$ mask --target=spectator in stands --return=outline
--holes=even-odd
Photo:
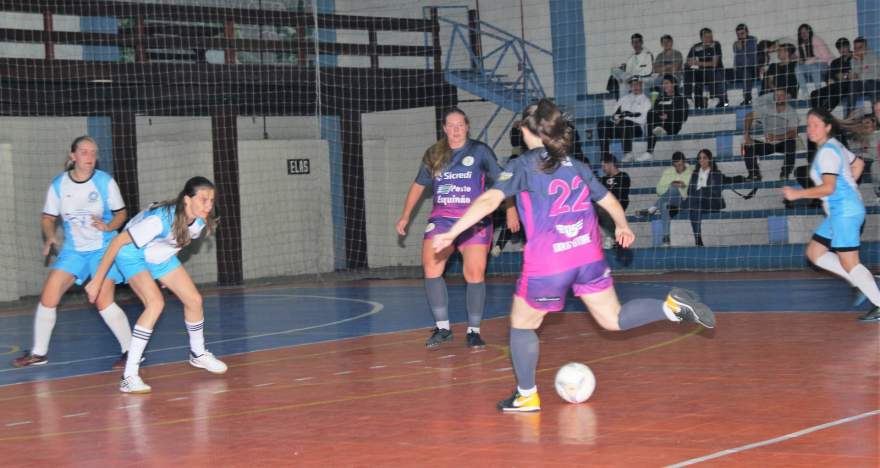
[[[749,35],[749,31],[747,25],[740,23],[735,29],[737,39],[733,44],[735,78],[737,82],[742,84],[743,96],[743,100],[740,105],[747,105],[751,104],[752,96],[752,89],[754,81],[757,76],[758,58],[757,39],[753,36]]]
[[[777,42],[769,40],[760,40],[757,44],[757,77],[762,83],[761,90],[763,90],[763,81],[765,80],[765,76],[770,64],[774,63],[776,59]]]
[[[634,156],[632,152],[632,146],[633,138],[643,136],[647,119],[647,114],[651,108],[650,99],[642,93],[642,84],[638,77],[632,76],[629,81],[631,93],[624,96],[619,99],[617,108],[611,118],[599,123],[597,128],[601,146],[602,153],[609,153],[610,139],[621,139],[624,153],[623,162],[634,162]]]
[[[837,107],[844,95],[849,96],[850,92],[850,83],[852,53],[849,40],[843,36],[836,41],[835,45],[839,53],[839,57],[833,60],[829,66],[827,79],[828,85],[812,93],[810,99],[811,107],[816,108],[823,108],[830,111]],[[846,105],[847,110],[851,108],[855,105],[848,99]]]
[[[626,210],[629,204],[629,196],[631,180],[629,175],[618,168],[614,155],[610,153],[604,153],[602,159],[602,169],[604,174],[600,177],[600,181],[619,201],[624,211]],[[612,248],[615,244],[615,225],[614,221],[608,212],[597,204],[594,205],[600,226],[604,232],[603,243],[603,248],[608,249]]]
[[[813,90],[821,87],[821,83],[827,70],[829,62],[833,59],[825,41],[819,36],[814,34],[811,26],[805,23],[800,25],[798,29],[798,52],[796,70],[796,78],[798,82],[799,94],[802,98],[807,98]],[[808,87],[811,81],[814,89]]]
[[[729,106],[727,98],[722,59],[722,50],[720,44],[714,40],[712,31],[708,28],[703,28],[700,32],[701,41],[692,46],[687,56],[687,69],[685,73],[685,96],[694,95],[695,109],[705,108],[707,104],[702,95],[704,86],[710,86],[712,96],[718,99],[717,107],[721,108]]]
[[[780,152],[786,156],[780,173],[780,179],[788,179],[794,167],[797,145],[797,137],[799,122],[799,118],[796,111],[788,102],[788,96],[785,90],[780,88],[772,94],[766,94],[757,98],[752,112],[748,113],[744,119],[744,142],[743,155],[748,174],[748,180],[758,180],[762,179],[757,157]],[[763,125],[764,135],[762,139],[754,139],[750,134],[754,120],[759,120]]]
[[[704,214],[720,211],[726,207],[722,194],[723,175],[718,169],[713,160],[712,151],[703,148],[698,154],[698,166],[693,172],[687,188],[687,198],[682,204],[682,208],[687,208],[692,228],[696,246],[703,247],[703,243],[701,227],[701,222]]]
[[[662,82],[668,74],[674,76],[674,82],[677,86],[682,83],[683,77],[682,73],[684,60],[681,52],[673,48],[673,38],[667,34],[661,37],[661,45],[663,49],[655,58],[653,70],[656,75],[650,90],[660,89],[662,93]]]
[[[643,38],[641,34],[636,33],[631,36],[631,45],[634,52],[625,63],[611,69],[613,81],[609,79],[609,87],[608,91],[618,99],[619,91],[624,89],[625,84],[629,82],[630,78],[635,77],[641,80],[646,81],[650,79],[653,73],[653,66],[654,58],[650,51],[643,49]],[[618,93],[612,89],[615,83],[617,87]]]
[[[673,75],[665,75],[662,84],[662,93],[655,102],[652,110],[648,113],[647,122],[647,127],[649,138],[647,152],[637,157],[637,161],[648,161],[652,159],[658,136],[663,136],[670,134],[674,135],[678,134],[688,117],[688,104],[686,98],[680,95],[675,85],[675,81]]]
[[[659,212],[663,223],[663,236],[662,241],[664,246],[670,245],[670,236],[669,238],[672,210],[677,210],[687,198],[688,187],[694,168],[687,164],[685,155],[677,150],[672,156],[672,167],[665,168],[656,186],[656,192],[659,196],[656,202],[649,208],[638,213],[641,216],[653,216]]]
[[[781,43],[777,48],[777,54],[779,61],[769,65],[762,81],[762,90],[760,94],[767,94],[772,92],[773,90],[781,88],[785,90],[792,99],[797,99],[797,87],[796,68],[797,64],[795,58],[796,49],[794,45],[790,43]]]
[[[878,79],[880,79],[880,61],[873,52],[868,50],[867,40],[860,36],[853,41],[853,57],[851,62],[850,85],[850,94],[854,105],[858,98],[863,96],[867,97],[872,101],[876,101],[877,97]]]

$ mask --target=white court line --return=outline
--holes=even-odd
[[[257,384],[253,386],[255,387],[264,387],[274,385],[273,381],[268,383]]]
[[[30,424],[33,422],[29,420],[25,420],[27,421],[21,421],[9,423],[6,424],[6,427],[12,427],[22,425]]]
[[[500,372],[512,370],[514,369],[511,367],[505,367],[503,368],[495,369],[496,372]]]
[[[669,466],[666,468],[676,468],[683,467],[730,455],[757,448],[789,440],[814,432],[868,417],[880,414],[880,409],[876,410],[811,427],[795,432],[771,439],[717,452],[712,454],[684,461]]]
[[[296,381],[305,381],[314,379],[314,377],[302,377],[304,378],[298,378],[294,380]]]
[[[456,356],[455,354],[449,354],[451,355],[447,355],[436,358],[439,360],[444,359],[448,359],[452,358]]]
[[[345,371],[343,371],[334,373],[333,375],[345,375],[353,373],[353,371],[349,370]]]
[[[384,305],[374,301],[348,298],[312,295],[280,294],[247,294],[247,296],[254,297],[295,297],[314,298],[345,301],[365,303],[372,306],[371,310],[361,314],[345,319],[299,328],[267,333],[259,334],[206,342],[206,345],[254,339],[293,333],[342,324],[376,314],[384,309]],[[40,367],[43,368],[60,366],[69,364],[108,359],[119,355],[111,355],[64,361],[53,361]],[[151,353],[173,350],[189,349],[189,345],[179,346],[154,349],[150,349]],[[15,371],[19,371],[26,368],[14,368],[0,369],[0,373]],[[15,384],[15,383],[0,385],[0,387]],[[173,361],[168,363],[181,362],[179,361]]]
[[[79,417],[84,416],[90,414],[87,412],[81,412],[79,413],[69,414],[61,416],[64,418],[68,418]]]
[[[178,397],[166,400],[166,402],[170,402],[184,400],[188,399],[190,397],[185,397],[185,396],[183,397]]]
[[[379,369],[387,367],[386,365],[376,365],[374,366],[370,366],[369,369]]]
[[[132,405],[121,406],[116,409],[124,409],[133,408],[141,406],[140,404],[130,404]]]
[[[412,360],[414,361],[409,361],[402,363],[405,364],[411,364],[420,363],[424,361],[422,360]]]

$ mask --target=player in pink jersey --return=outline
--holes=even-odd
[[[427,299],[436,324],[425,346],[432,349],[453,339],[449,321],[446,283],[442,276],[448,259],[457,247],[462,254],[464,262],[463,272],[467,285],[467,304],[468,324],[466,344],[473,349],[486,346],[480,335],[480,324],[485,310],[485,274],[488,252],[493,240],[491,219],[485,216],[456,238],[452,244],[436,252],[431,247],[431,239],[439,233],[446,232],[465,211],[474,199],[485,191],[486,179],[497,180],[500,170],[494,154],[488,146],[468,138],[469,122],[463,111],[454,108],[447,111],[444,117],[444,137],[425,152],[420,170],[407,195],[402,215],[395,226],[399,235],[404,236],[413,209],[428,185],[432,187],[433,206],[424,237],[422,255]],[[514,232],[518,231],[519,225],[515,209],[508,209],[508,227]]]
[[[535,379],[540,343],[535,332],[548,312],[562,310],[569,287],[580,298],[599,325],[608,330],[626,330],[660,320],[696,322],[708,328],[715,327],[714,313],[693,292],[675,287],[665,299],[636,299],[621,305],[614,290],[610,269],[604,259],[594,203],[606,210],[615,222],[615,239],[626,249],[635,239],[619,201],[595,179],[588,167],[568,157],[572,132],[560,110],[549,100],[543,99],[524,111],[520,126],[529,151],[507,166],[495,185],[478,198],[448,232],[436,235],[432,241],[435,252],[447,248],[458,235],[498,207],[505,198],[515,195],[527,242],[524,250],[522,274],[517,283],[511,314],[510,350],[518,385],[512,396],[497,403],[498,410],[516,412],[539,411],[540,405]]]

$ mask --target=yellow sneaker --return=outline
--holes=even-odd
[[[498,410],[506,412],[531,412],[540,411],[540,398],[537,392],[533,393],[528,396],[522,396],[517,389],[508,399],[499,401],[496,406]]]
[[[706,305],[701,302],[698,294],[692,291],[681,288],[673,288],[667,297],[665,304],[682,322],[693,322],[708,328],[715,328],[715,319],[713,311]]]

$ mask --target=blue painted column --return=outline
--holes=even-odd
[[[858,34],[866,38],[870,49],[876,54],[880,49],[880,0],[857,0],[857,8]]]
[[[98,142],[99,152],[98,167],[113,175],[113,145],[111,127],[111,119],[107,116],[88,116],[87,121],[87,133]],[[80,28],[82,32],[90,32],[110,34],[116,34],[118,30],[116,18],[110,17],[85,17],[80,17]],[[121,57],[120,49],[115,46],[82,46],[82,58],[86,61],[119,61]]]
[[[324,115],[319,108],[318,113],[320,124],[320,138],[328,141],[329,153],[331,204],[331,214],[333,226],[334,252],[334,268],[338,270],[347,268],[345,241],[346,237],[345,231],[346,225],[344,206],[343,173],[342,151],[339,116],[333,115]],[[335,0],[317,0],[316,5],[318,14],[335,14]],[[337,63],[336,55],[320,55],[315,57],[315,66],[326,67],[335,67]],[[321,42],[336,42],[335,30],[329,29],[318,29],[316,32],[317,40]]]
[[[564,110],[574,115],[583,145],[584,154],[593,162],[598,161],[598,146],[595,142],[595,119],[602,115],[604,110],[601,99],[587,96],[587,58],[586,37],[584,26],[583,2],[567,0],[550,0],[551,26],[554,78],[554,93],[556,101]]]

